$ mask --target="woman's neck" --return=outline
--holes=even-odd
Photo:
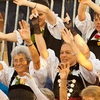
[[[25,72],[20,72],[17,74],[21,77],[25,76],[24,73]],[[29,73],[29,70],[24,71],[28,73]]]

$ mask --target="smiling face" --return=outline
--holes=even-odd
[[[95,26],[96,30],[100,33],[100,14],[95,14],[94,21]]]
[[[23,72],[28,72],[28,63],[26,59],[25,55],[20,53],[21,54],[18,54],[14,56],[14,69],[15,69],[19,76],[23,76]]]
[[[72,55],[72,51],[70,45],[68,44],[63,44],[60,51],[60,57],[61,63],[67,64],[65,63],[69,62],[71,66],[75,65],[76,64],[76,60],[74,56]]]

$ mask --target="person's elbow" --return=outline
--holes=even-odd
[[[93,66],[91,61],[88,60],[87,59],[83,65],[85,69],[86,68],[88,71],[92,71],[93,70]]]
[[[86,18],[86,16],[81,14],[78,14],[78,17],[79,21],[84,21]]]
[[[49,55],[48,51],[44,52],[41,52],[40,54],[43,59],[47,59]]]

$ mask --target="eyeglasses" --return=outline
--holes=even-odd
[[[18,62],[22,64],[23,63],[27,60],[23,59],[18,59],[20,60],[17,59],[13,61],[16,65]]]

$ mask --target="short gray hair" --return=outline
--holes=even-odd
[[[27,46],[21,45],[19,45],[15,47],[14,48],[11,53],[12,60],[13,58],[14,60],[14,56],[18,54],[24,54],[26,57],[26,59],[29,63],[32,59],[31,58],[30,52]]]

